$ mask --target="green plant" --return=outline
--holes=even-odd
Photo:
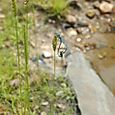
[[[63,12],[64,14],[68,7],[68,1],[66,0],[46,0],[48,1],[44,0],[40,0],[38,1],[37,1],[39,5],[43,7],[43,9],[47,10],[49,14],[49,15],[54,16],[64,15],[63,14]]]
[[[54,78],[56,75],[56,54],[57,42],[57,37],[55,35],[52,41],[52,45],[54,53]]]

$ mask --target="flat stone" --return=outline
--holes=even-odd
[[[67,59],[69,63],[69,65],[67,69],[67,74],[70,80],[77,95],[78,103],[78,105],[81,111],[82,115],[115,115],[115,98],[112,93],[106,85],[102,82],[100,78],[92,68],[90,64],[84,57],[83,53],[79,51],[80,52],[77,52],[72,55],[70,55]]]

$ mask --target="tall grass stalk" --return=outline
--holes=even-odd
[[[56,54],[57,42],[57,37],[55,35],[52,41],[52,45],[54,53],[54,59],[53,57],[54,61],[53,59],[54,63],[54,77],[56,77]]]
[[[28,12],[25,13],[27,13],[26,18],[26,22],[24,24],[24,50],[25,54],[24,52],[25,60],[25,75],[26,79],[25,83],[26,81],[25,93],[25,97],[24,112],[26,114],[28,114],[29,104],[30,89],[29,80],[29,68],[28,64],[29,56],[29,47],[28,49],[29,43],[29,38],[28,34],[29,36],[28,30],[29,32],[28,21]],[[28,9],[28,4],[29,0],[26,0],[24,3],[25,10],[26,9]]]
[[[17,59],[18,71],[20,80],[20,84],[19,89],[20,89],[19,92],[19,94],[21,100],[22,92],[21,81],[22,81],[20,67],[20,56],[19,43],[19,38],[18,31],[19,33],[18,24],[17,11],[17,7],[16,3],[17,5],[16,0],[12,0],[12,6],[14,18],[14,22],[15,28],[14,26],[15,32],[16,41],[17,53]],[[22,104],[20,99],[20,104],[22,108]]]
[[[19,41],[18,28],[18,24],[17,11],[16,0],[12,0],[12,7],[15,20],[14,22],[15,28],[14,26],[15,30],[15,34],[16,40],[17,54],[17,60],[19,75],[20,73],[20,54],[19,45]]]

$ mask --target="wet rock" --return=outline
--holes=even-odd
[[[91,19],[94,18],[96,14],[94,10],[89,10],[86,12],[86,16]]]
[[[10,82],[10,86],[14,87],[18,87],[20,83],[20,80],[19,79],[15,79],[11,81]]]
[[[75,24],[77,20],[75,16],[71,15],[67,15],[66,17],[66,21],[71,24]]]
[[[77,31],[75,29],[71,28],[70,27],[67,31],[67,33],[69,37],[74,36],[78,35],[77,34]]]
[[[43,58],[51,58],[52,56],[52,54],[48,51],[43,51],[42,54]]]
[[[102,14],[103,13],[108,13],[112,12],[114,5],[110,3],[104,1],[100,4],[99,8]]]

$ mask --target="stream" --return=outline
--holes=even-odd
[[[105,47],[101,47],[97,49],[90,51],[86,54],[86,56],[91,62],[93,66],[96,71],[100,76],[101,78],[104,82],[112,91],[115,96],[115,34],[113,33],[100,33],[102,34],[98,34],[94,35],[94,40],[95,38],[94,42],[96,39],[97,45],[102,46],[102,41],[104,44],[103,46]],[[101,39],[98,39],[99,38]]]

